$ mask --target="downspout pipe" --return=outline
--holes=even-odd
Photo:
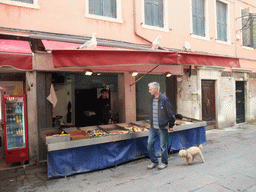
[[[134,27],[134,32],[136,36],[151,44],[152,44],[152,41],[149,40],[142,36],[138,34],[136,24],[136,20],[137,22],[136,17],[136,0],[133,0],[133,13]]]
[[[138,35],[136,24],[136,20],[137,22],[136,17],[136,0],[133,0],[133,11],[134,25],[134,34],[138,37],[147,42],[151,45],[153,42],[144,37],[139,34]],[[159,45],[158,49],[154,49],[155,51],[159,50],[163,50],[168,51],[170,50],[164,48],[160,46]]]

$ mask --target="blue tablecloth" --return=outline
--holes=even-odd
[[[92,145],[61,150],[53,151],[48,151],[48,158],[47,162],[48,166],[48,177],[59,177],[72,175],[78,173],[88,172],[114,166],[139,158],[143,157],[148,156],[147,145],[147,141],[148,137],[139,137],[141,138],[136,138],[119,141],[115,142]],[[200,127],[177,132],[170,132],[169,136],[168,147],[169,152],[176,151],[181,149],[206,143],[206,138],[205,127]],[[157,155],[160,156],[161,151],[160,147],[160,143],[159,138],[156,142],[156,146]]]

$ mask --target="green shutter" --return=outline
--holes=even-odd
[[[92,14],[103,16],[115,18],[117,17],[116,14],[116,0],[89,0],[89,13]]]
[[[199,0],[199,11],[198,20],[199,26],[198,24],[199,30],[200,32],[198,33],[202,36],[205,36],[205,23],[204,8],[204,0]]]
[[[102,16],[103,15],[102,8],[102,0],[89,0],[89,13],[92,14],[98,15]]]
[[[148,25],[153,25],[153,18],[152,20],[153,14],[153,10],[152,12],[153,8],[153,4],[152,0],[146,0],[144,1],[145,17],[145,24]]]
[[[251,32],[252,36],[253,48],[256,48],[256,13],[253,13],[252,16],[253,21],[252,19],[252,25],[251,30],[252,28],[252,34]]]
[[[145,18],[145,24],[153,26],[162,27],[164,26],[163,9],[163,0],[144,0]]]
[[[96,14],[102,16],[104,16],[103,7],[103,1],[105,0],[95,0],[95,6]]]
[[[103,15],[108,17],[112,17],[111,8],[111,1],[113,0],[103,0]]]
[[[227,5],[224,3],[217,1],[216,3],[217,7],[216,5],[217,11],[216,9],[217,17],[217,39],[223,41],[227,41]]]
[[[154,22],[153,20],[154,26],[163,27],[163,0],[155,0],[154,4],[153,5],[154,9],[153,7],[154,12],[153,10],[154,14],[153,14],[154,16]]]
[[[251,42],[250,27],[249,12],[249,8],[244,8],[246,9],[242,9],[242,32],[243,42],[243,46],[251,46]]]
[[[197,0],[192,0],[192,14],[193,20],[192,18],[193,26],[193,34],[197,34],[196,35],[198,34],[197,27]]]
[[[94,0],[89,0],[89,14],[94,14]]]
[[[192,3],[193,27],[193,34],[201,36],[205,36],[205,24],[204,7],[204,0],[193,0]]]
[[[27,3],[33,4],[34,2],[34,0],[12,0],[10,1],[15,1]]]
[[[116,0],[111,0],[111,17],[116,18],[117,18],[117,11]]]
[[[112,18],[116,18],[116,0],[103,0],[103,16],[112,17]]]

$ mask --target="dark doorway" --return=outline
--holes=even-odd
[[[236,81],[236,121],[237,123],[241,123],[245,122],[245,108],[244,91],[244,81]]]
[[[171,102],[173,108],[174,114],[176,114],[177,108],[177,104],[176,100],[177,94],[177,83],[176,76],[173,76],[166,78],[166,95],[169,99]]]
[[[211,80],[202,80],[201,84],[202,88],[202,119],[205,121],[207,121],[207,129],[217,128],[216,127],[216,123],[215,104],[215,81]]]
[[[96,117],[97,116],[92,113],[95,111],[95,107],[97,102],[97,89],[83,89],[79,90],[75,90],[75,121],[76,121],[75,125],[78,127],[88,126],[95,125],[97,124]]]

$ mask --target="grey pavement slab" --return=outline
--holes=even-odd
[[[234,174],[217,182],[219,185],[231,190],[236,191],[245,191],[255,185],[256,181],[255,179],[250,177],[246,175],[238,174]]]
[[[232,192],[232,190],[228,189],[217,184],[210,184],[203,188],[198,190],[195,191],[197,192]]]
[[[255,192],[256,190],[256,184],[250,188],[247,189],[246,192]]]
[[[225,192],[236,191],[252,192],[256,191],[256,158],[255,154],[256,142],[256,125],[242,125],[240,126],[218,130],[210,130],[206,132],[207,141],[202,150],[206,162],[202,163],[200,159],[196,157],[194,165],[185,165],[186,159],[178,157],[178,153],[169,154],[169,164],[167,168],[163,170],[154,169],[148,171],[146,167],[149,163],[149,158],[143,158],[114,167],[87,173],[76,174],[68,177],[48,179],[46,165],[30,166],[15,168],[7,170],[0,170],[0,192],[5,191],[11,192],[14,191],[23,192],[35,191],[70,192],[72,191],[95,192],[136,191],[140,192],[145,191],[173,191],[192,192],[221,191]]]

